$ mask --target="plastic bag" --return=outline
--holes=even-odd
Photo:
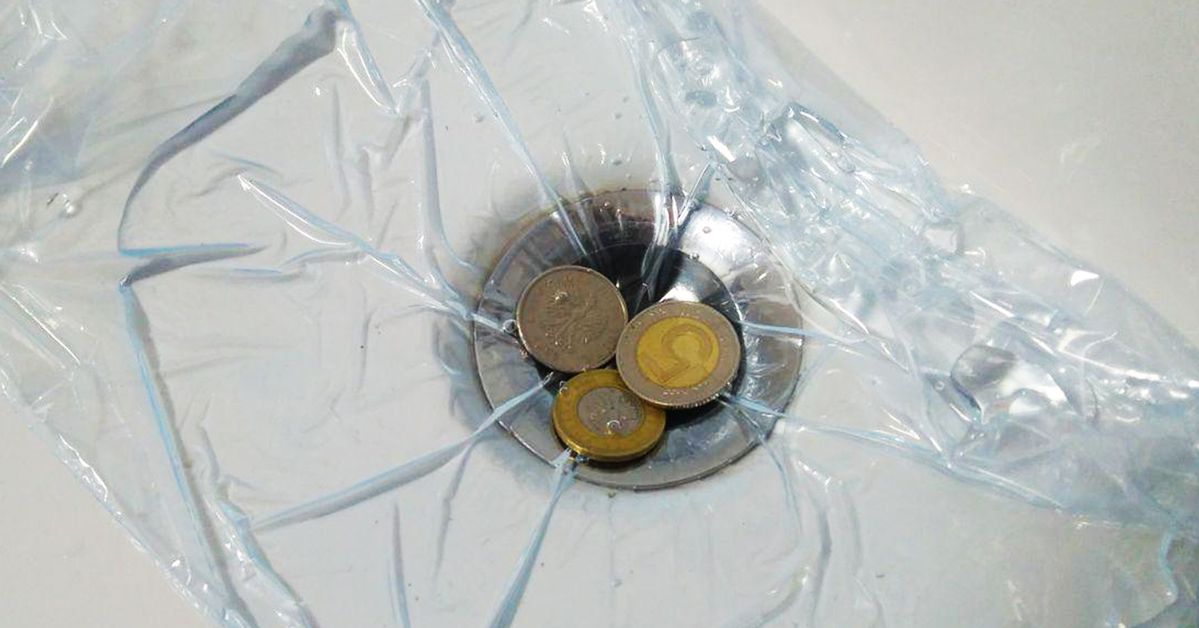
[[[910,144],[824,72],[781,61],[742,2],[493,2],[129,2],[113,6],[68,1],[20,3],[5,22],[4,132],[1,136],[0,390],[202,610],[224,625],[751,625],[1190,625],[1196,621],[1199,521],[1199,354],[1159,317],[1105,276],[1039,240],[983,200],[947,193]],[[490,403],[479,384],[476,338],[506,333],[507,321],[481,314],[492,265],[531,220],[553,220],[581,261],[593,262],[592,205],[625,194],[647,200],[645,268],[680,245],[712,243],[688,218],[697,206],[718,210],[761,242],[738,266],[783,269],[787,289],[755,292],[750,279],[729,288],[735,299],[798,308],[803,320],[784,326],[746,317],[734,321],[752,356],[802,347],[802,371],[778,391],[755,386],[786,370],[770,359],[745,364],[743,380],[717,402],[721,416],[735,416],[749,453],[715,474],[643,493],[582,482],[590,471],[564,454],[541,461],[497,425],[534,420],[553,390],[547,378]]]

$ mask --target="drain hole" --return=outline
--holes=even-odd
[[[703,203],[690,211],[686,223],[663,256],[651,298],[644,298],[643,264],[654,237],[655,193],[635,190],[602,194],[570,203],[564,212],[542,214],[514,237],[490,271],[477,311],[484,320],[508,321],[524,288],[540,273],[558,265],[581,265],[602,273],[618,287],[628,306],[630,318],[649,305],[664,300],[701,302],[717,310],[733,324],[744,351],[732,391],[772,410],[784,410],[798,381],[802,349],[793,342],[757,336],[748,339],[741,334],[741,322],[783,326],[800,326],[799,307],[788,298],[792,281],[754,232],[718,208]],[[668,411],[666,431],[658,447],[633,463],[604,464],[590,463],[579,469],[578,478],[606,486],[635,489],[663,488],[699,479],[737,460],[760,442],[756,429],[769,429],[774,423],[770,417],[754,417],[750,428],[741,411],[716,402],[690,409]],[[493,408],[534,387],[549,371],[527,355],[502,332],[479,324],[474,331],[474,353],[483,393]],[[550,410],[556,389],[547,391],[499,422],[529,450],[549,463],[563,450],[551,423]],[[567,219],[592,247],[588,259],[581,259],[561,222]]]
[[[663,251],[661,266],[657,280],[649,294],[657,296],[654,300],[644,298],[647,288],[642,272],[649,247],[643,244],[621,244],[600,249],[591,255],[592,259],[601,260],[601,264],[589,265],[587,259],[575,258],[569,264],[589,267],[603,274],[618,287],[628,307],[630,319],[640,311],[661,300],[675,300],[699,302],[714,308],[733,323],[741,344],[740,327],[741,315],[732,294],[720,279],[706,266],[678,250]],[[701,420],[710,415],[720,404],[711,402],[694,408],[670,410],[667,414],[667,430]],[[731,389],[736,390],[745,367],[743,358],[736,377],[731,384]],[[552,371],[536,362],[537,374],[543,378]],[[614,361],[605,366],[615,368]]]

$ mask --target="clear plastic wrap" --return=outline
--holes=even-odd
[[[204,613],[226,626],[658,625],[679,626],[1195,625],[1199,555],[1199,353],[1142,302],[1101,273],[1044,242],[983,200],[946,191],[912,145],[825,72],[779,59],[743,2],[596,0],[585,2],[150,2],[101,3],[30,0],[5,9],[0,150],[0,391]],[[718,400],[757,447],[718,473],[663,490],[628,491],[589,484],[582,466],[563,453],[546,464],[498,426],[550,396],[552,377],[491,405],[478,384],[473,337],[504,333],[508,322],[480,313],[489,271],[509,241],[537,216],[556,219],[584,261],[595,251],[578,208],[603,195],[632,189],[653,200],[645,269],[684,238],[705,239],[685,218],[699,204],[721,210],[762,240],[758,255],[786,271],[787,287],[765,296],[799,307],[802,324],[735,320],[745,343],[801,344],[804,359],[789,402],[780,410],[746,379]]]

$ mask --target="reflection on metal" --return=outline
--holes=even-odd
[[[517,300],[534,277],[555,266],[583,263],[567,234],[582,233],[595,267],[618,286],[635,315],[645,287],[642,268],[658,266],[656,285],[649,291],[666,299],[699,301],[714,308],[739,327],[743,322],[799,328],[801,314],[791,291],[792,280],[750,229],[716,207],[700,204],[692,209],[660,265],[643,263],[654,239],[654,203],[671,202],[661,194],[644,191],[622,191],[591,196],[567,206],[567,211],[544,215],[517,234],[499,258],[485,284],[478,312],[493,320],[512,320]],[[696,409],[670,412],[661,445],[644,458],[622,465],[586,465],[579,468],[577,477],[596,484],[631,489],[665,488],[701,478],[737,460],[756,445],[759,429],[769,433],[770,420],[755,416],[756,427],[748,427],[739,409],[711,404]],[[800,377],[801,347],[794,339],[741,334],[743,345],[740,368],[731,388],[734,394],[775,410],[784,410]],[[503,332],[477,325],[473,336],[477,368],[485,396],[493,407],[536,384],[542,375],[541,367]],[[531,451],[549,463],[563,451],[551,424],[552,390],[501,420],[501,424]],[[560,221],[571,220],[569,228]]]

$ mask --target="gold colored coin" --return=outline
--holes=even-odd
[[[571,449],[592,460],[603,462],[623,462],[641,457],[653,449],[662,437],[665,426],[665,413],[662,409],[646,403],[628,390],[617,371],[612,369],[601,369],[583,372],[568,380],[557,393],[552,408],[552,421],[556,434]]]
[[[741,357],[740,342],[730,322],[715,309],[699,303],[672,301],[655,305],[635,316],[622,333],[616,352],[617,368],[630,390],[652,404],[673,408],[691,408],[713,400],[732,381],[738,370]]]
[[[521,341],[531,356],[549,368],[566,373],[576,373],[602,366],[613,356],[621,331],[627,322],[627,310],[620,291],[603,275],[593,270],[577,266],[561,266],[549,270],[535,277],[523,292],[516,309],[517,328]]]

